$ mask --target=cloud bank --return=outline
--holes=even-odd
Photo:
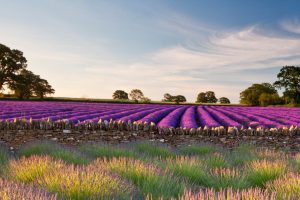
[[[300,27],[298,21],[292,21],[286,20],[280,23],[280,29],[274,29],[270,30],[265,28],[263,24],[258,24],[242,28],[231,30],[221,30],[193,22],[186,17],[174,16],[171,20],[159,21],[161,28],[173,35],[180,35],[177,45],[162,48],[143,56],[143,58],[127,64],[112,64],[106,67],[99,65],[92,67],[86,68],[87,71],[107,75],[107,82],[115,83],[116,87],[119,85],[126,85],[124,89],[129,89],[133,87],[145,88],[150,97],[157,99],[166,92],[186,95],[189,101],[195,101],[197,92],[211,90],[215,91],[218,97],[223,96],[227,96],[234,102],[238,102],[240,92],[247,87],[256,82],[273,82],[281,66],[288,65],[296,65],[300,64],[300,35],[297,35]],[[290,32],[296,35],[289,35]]]

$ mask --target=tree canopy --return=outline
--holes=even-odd
[[[25,57],[23,56],[23,52],[20,51],[15,49],[11,49],[8,47],[2,44],[0,44],[0,90],[3,89],[3,86],[8,83],[14,80],[16,75],[20,73],[21,70],[26,68],[27,66],[27,61]]]
[[[39,76],[28,70],[27,69],[27,61],[22,52],[18,50],[12,49],[0,43],[0,89],[3,89],[3,86],[7,84],[8,88],[14,91],[16,97],[23,99],[24,98],[28,98],[34,95],[40,98],[44,98],[43,97],[48,94],[52,94],[56,91],[52,87],[47,80],[43,79]]]
[[[220,97],[219,100],[220,103],[223,104],[230,104],[230,100],[226,97]]]
[[[177,104],[181,103],[182,102],[186,102],[186,98],[182,95],[176,95],[175,97],[174,95],[173,101]]]
[[[280,89],[283,88],[285,89],[284,93],[284,97],[290,101],[292,101],[295,103],[300,103],[300,67],[290,66],[283,66],[277,76],[278,79],[274,84],[275,87]]]
[[[204,92],[201,92],[198,94],[196,102],[199,103],[215,103],[219,100],[216,97],[214,92],[212,91],[208,91]]]
[[[240,93],[240,102],[244,104],[251,105],[260,105],[260,101],[259,99],[262,94],[268,94],[272,95],[273,94],[278,95],[277,91],[273,85],[269,83],[263,83],[259,84],[254,84],[246,89]]]
[[[164,94],[164,99],[161,101],[168,102],[174,102],[178,104],[182,102],[186,102],[186,98],[182,95],[176,95],[174,96],[168,93]]]
[[[55,91],[52,87],[48,82],[47,80],[40,78],[41,77],[28,70],[24,69],[17,75],[15,75],[14,80],[9,83],[9,88],[15,92],[15,96],[21,99],[25,98],[26,99],[34,95],[40,98],[44,98],[45,95],[49,94],[53,94]]]
[[[137,102],[143,99],[144,97],[144,96],[143,92],[139,89],[134,89],[132,90],[131,90],[130,94],[129,94],[132,100],[135,100],[133,101]]]
[[[124,92],[126,91],[120,90],[116,90],[113,94],[113,96],[112,94],[113,99],[124,100],[128,100],[129,98],[128,97],[128,93]]]

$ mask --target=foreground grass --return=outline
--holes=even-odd
[[[157,157],[164,158],[171,157],[175,157],[176,155],[171,149],[165,146],[162,146],[157,144],[153,144],[146,142],[142,142],[134,145],[134,150],[138,153],[143,155],[146,157]]]
[[[75,149],[65,148],[57,144],[41,142],[24,146],[17,153],[17,157],[10,156],[7,150],[0,148],[0,166],[3,171],[0,178],[0,194],[7,199],[103,199],[227,199],[300,199],[300,156],[291,157],[284,152],[267,149],[260,149],[250,145],[242,145],[230,151],[221,148],[203,144],[186,145],[176,149],[154,143],[146,142],[135,143],[125,146],[116,146],[101,144],[87,144]],[[16,198],[14,198],[12,191],[16,191]]]
[[[25,199],[44,200],[56,200],[58,196],[49,193],[44,190],[38,189],[31,185],[16,183],[4,179],[0,179],[0,199],[3,200],[18,200]]]
[[[80,147],[80,150],[87,155],[88,155],[93,158],[110,158],[129,157],[135,157],[137,156],[135,152],[131,150],[124,148],[123,148],[117,146],[113,146],[97,144],[88,144]]]
[[[113,171],[130,180],[139,188],[143,195],[147,196],[149,193],[153,198],[157,199],[160,197],[167,199],[169,199],[173,197],[177,197],[183,193],[184,188],[184,184],[180,182],[175,178],[169,174],[167,174],[154,165],[148,164],[138,159],[118,158],[119,159],[105,160],[97,160],[94,164],[95,166],[105,168]]]
[[[29,144],[23,147],[17,152],[20,157],[24,156],[25,157],[29,157],[33,155],[48,155],[54,158],[63,160],[64,161],[68,163],[77,164],[84,164],[88,163],[88,158],[81,153],[77,151],[64,148],[61,146],[55,143],[45,142],[38,142],[40,143],[35,143]]]

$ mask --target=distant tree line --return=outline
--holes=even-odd
[[[182,95],[176,95],[174,96],[168,93],[166,93],[165,95],[164,93],[164,98],[161,100],[164,102],[175,102],[177,104],[181,103],[186,102],[186,98]]]
[[[273,83],[274,84],[268,83],[264,83],[258,84],[256,83],[246,89],[240,93],[240,102],[247,105],[258,106],[278,105],[289,104],[293,105],[300,104],[300,67],[292,66],[283,66],[277,76],[278,80]],[[279,96],[277,89],[284,89],[282,96]]]
[[[139,89],[132,89],[130,93],[129,94],[122,90],[117,90],[113,93],[112,98],[116,100],[129,100],[129,95],[130,97],[130,99],[137,103],[139,102],[144,103],[150,103],[151,101],[152,100],[144,96],[143,92]]]
[[[196,103],[216,103],[218,102],[222,104],[230,104],[230,100],[226,97],[222,97],[218,99],[215,95],[216,94],[212,91],[207,91],[205,92],[200,92],[197,97]]]
[[[27,99],[32,96],[35,96],[40,98],[44,98],[44,95],[52,94],[56,91],[52,87],[47,80],[43,79],[38,75],[35,74],[27,69],[27,59],[23,56],[23,52],[15,49],[11,49],[3,44],[0,44],[0,90],[3,90],[5,86],[14,92],[14,96],[21,99]]]
[[[150,103],[151,101],[152,100],[144,96],[143,92],[139,89],[133,89],[129,94],[126,92],[122,90],[117,90],[112,94],[113,99],[118,100],[130,100],[130,99],[136,102],[137,104],[138,102],[145,103]],[[218,99],[215,97],[215,93],[212,91],[206,91],[208,92],[203,92],[199,93],[197,98],[196,103],[216,103],[218,102],[222,104],[230,104],[230,100],[226,97],[222,97]],[[184,95],[172,95],[168,93],[165,93],[162,102],[172,102],[177,104],[186,102],[187,101]]]

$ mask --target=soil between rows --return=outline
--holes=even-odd
[[[78,132],[65,133],[61,130],[53,131],[55,130],[13,130],[3,131],[0,131],[0,144],[7,146],[13,151],[18,148],[23,144],[41,140],[45,141],[54,141],[67,146],[76,146],[88,143],[102,143],[115,144],[126,143],[134,141],[152,141],[164,143],[173,146],[179,146],[183,144],[198,143],[209,143],[221,146],[230,149],[242,143],[249,143],[268,148],[285,150],[291,153],[300,152],[300,136],[297,135],[293,136],[233,136],[230,135],[216,136],[192,135],[161,135],[154,132],[134,131],[127,132],[121,131],[102,131]]]

